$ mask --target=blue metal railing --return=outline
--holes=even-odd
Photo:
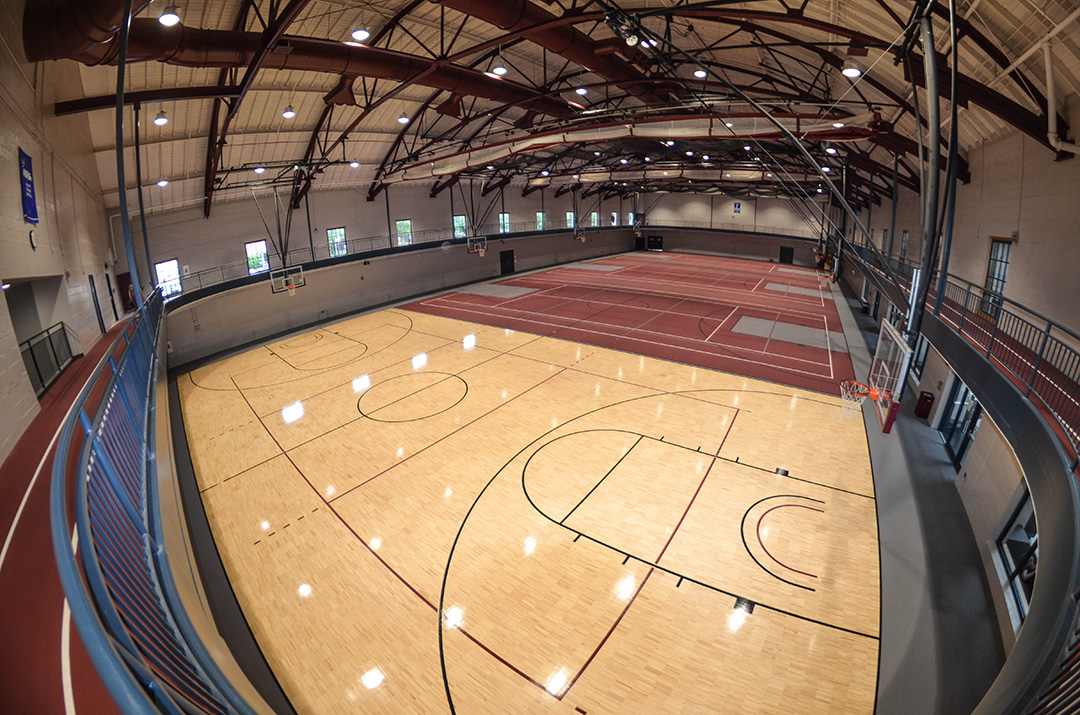
[[[95,667],[113,698],[126,715],[146,713],[248,715],[253,711],[228,684],[193,633],[171,579],[157,515],[156,500],[155,459],[147,438],[152,432],[158,339],[163,317],[163,301],[159,290],[130,320],[79,395],[61,432],[54,461],[51,491],[51,517],[54,548],[62,583],[77,627]],[[72,510],[78,541],[72,538]],[[80,559],[75,558],[76,543]]]
[[[948,275],[944,287],[944,296],[938,316],[960,334],[978,345],[992,361],[1014,377],[1028,397],[1042,406],[1059,428],[1062,439],[1075,456],[1080,456],[1080,336],[1064,326],[1001,295],[953,275]],[[911,261],[892,258],[889,265],[904,283],[899,287],[909,295],[913,271],[919,267]],[[878,262],[866,245],[848,243],[867,266],[874,267]],[[935,272],[932,276],[927,306],[935,306],[940,276]]]

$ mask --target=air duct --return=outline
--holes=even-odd
[[[27,0],[23,17],[23,37],[24,53],[29,62],[70,57],[87,52],[98,46],[111,42],[119,31],[125,4],[123,0]],[[132,7],[133,16],[150,4],[150,0],[135,0]]]
[[[378,48],[352,46],[318,39],[285,36],[262,62],[265,69],[298,70],[387,79],[402,82],[411,81],[427,87],[508,103],[548,115],[563,116],[574,112],[565,101],[502,79],[493,79],[476,70],[438,63],[408,54]],[[131,24],[127,53],[128,62],[158,61],[185,67],[241,68],[247,66],[261,46],[263,38],[260,33],[252,32],[198,29],[180,26],[166,27],[151,19],[134,19]],[[115,63],[118,48],[111,42],[92,45],[67,56],[90,65]],[[40,59],[62,59],[58,55]]]

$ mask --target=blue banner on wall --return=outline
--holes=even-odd
[[[741,202],[734,202],[734,213],[741,213]]]
[[[32,168],[32,158],[19,148],[19,161],[20,179],[24,217],[25,221],[36,224],[39,222],[37,210]]]

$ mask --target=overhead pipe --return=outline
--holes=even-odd
[[[263,67],[267,69],[310,71],[388,79],[401,82],[414,81],[420,85],[518,105],[547,115],[566,116],[574,111],[565,100],[540,93],[509,81],[490,78],[481,72],[386,49],[353,46],[311,38],[285,36],[264,60]],[[255,32],[200,29],[180,26],[166,27],[151,19],[132,20],[128,41],[127,62],[159,61],[178,66],[227,68],[246,67],[263,43],[262,33]],[[117,63],[117,43],[90,46],[70,57],[91,65]]]
[[[609,43],[601,44],[570,25],[556,24],[558,17],[528,0],[430,0],[435,4],[443,5],[491,24],[507,32],[523,31],[523,37],[579,65],[611,82],[649,105],[668,100],[641,83],[648,77],[612,54]]]
[[[1057,152],[1065,151],[1075,154],[1080,154],[1080,145],[1063,141],[1058,134],[1058,119],[1056,103],[1056,94],[1053,76],[1052,57],[1052,40],[1048,38],[1043,45],[1044,60],[1046,80],[1046,87],[1048,130],[1047,138],[1052,148]]]
[[[24,54],[29,62],[71,57],[107,44],[116,45],[115,41],[123,23],[125,4],[124,0],[27,0],[23,16],[23,38]],[[137,14],[150,4],[150,0],[134,0],[131,15]]]

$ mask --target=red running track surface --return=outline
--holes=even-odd
[[[50,530],[49,499],[53,449],[47,450],[67,411],[95,367],[127,321],[120,322],[101,338],[85,357],[77,359],[41,399],[41,409],[0,469],[0,540],[7,536],[26,491],[44,455],[44,462],[24,506],[0,570],[0,684],[0,712],[40,715],[64,715],[65,709],[61,673],[61,632],[64,597],[54,559]],[[119,712],[100,680],[71,623],[71,678],[75,713],[110,715]]]
[[[464,292],[450,292],[403,306],[412,310],[610,348],[734,373],[831,394],[839,394],[838,382],[854,377],[845,341],[836,339],[843,331],[825,276],[813,270],[757,261],[712,256],[666,253],[629,253],[498,281],[493,285],[535,289],[512,299]],[[819,345],[802,344],[734,329],[741,318],[759,319],[751,322],[776,321],[780,336],[795,326],[819,330]],[[597,270],[589,265],[610,267],[615,270]]]

